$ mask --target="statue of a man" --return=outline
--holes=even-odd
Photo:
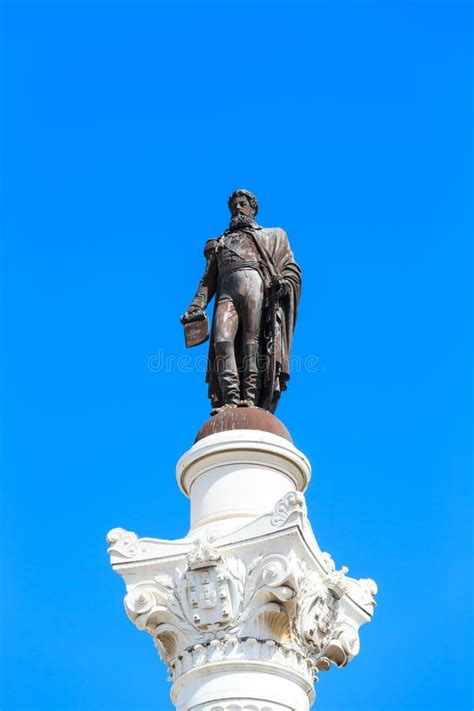
[[[183,325],[204,317],[204,310],[215,294],[215,302],[206,379],[214,414],[226,407],[257,406],[275,412],[281,392],[286,389],[289,378],[289,360],[301,286],[301,271],[293,256],[285,231],[280,228],[262,228],[255,220],[258,210],[258,199],[248,190],[235,190],[228,200],[231,218],[228,228],[221,235],[206,242],[204,250],[207,265],[195,296],[182,319]]]

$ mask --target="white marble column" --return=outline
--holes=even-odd
[[[178,711],[307,711],[313,702],[315,673],[328,670],[331,665],[342,667],[359,652],[358,628],[372,618],[376,585],[369,579],[357,580],[347,576],[347,567],[337,571],[330,555],[320,550],[309,523],[303,494],[310,480],[310,466],[305,456],[285,437],[258,430],[233,430],[212,434],[198,441],[177,463],[177,477],[180,488],[191,500],[191,529],[186,537],[177,541],[143,538],[118,527],[107,534],[112,568],[123,577],[126,586],[125,609],[133,624],[150,634],[163,661],[167,664],[172,684],[171,697]]]

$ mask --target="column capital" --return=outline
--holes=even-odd
[[[213,535],[211,528],[201,530],[198,537],[190,536],[175,542],[174,555],[169,555],[170,542],[141,538],[122,529],[113,529],[109,535],[109,551],[115,560],[114,567],[126,581],[125,610],[131,621],[140,629],[150,634],[161,657],[168,667],[176,699],[184,684],[202,674],[233,673],[239,670],[287,675],[310,697],[315,674],[332,666],[344,667],[359,651],[359,626],[371,620],[375,604],[376,584],[371,580],[350,578],[346,567],[337,569],[330,555],[320,550],[308,521],[303,493],[292,491],[278,500],[267,514],[230,533]],[[124,548],[129,557],[123,557]]]

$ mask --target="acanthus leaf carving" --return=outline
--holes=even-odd
[[[170,678],[173,682],[184,673],[192,669],[216,662],[241,660],[258,661],[277,664],[293,670],[305,677],[309,682],[313,681],[315,666],[311,661],[302,654],[292,648],[281,645],[272,640],[258,640],[254,638],[248,638],[240,639],[233,636],[222,640],[213,640],[205,644],[198,644],[185,650],[170,666]]]
[[[180,669],[179,659],[190,647],[194,650],[193,659],[219,660],[225,645],[224,659],[228,658],[236,644],[245,639],[249,640],[246,648],[249,653],[252,638],[255,643],[264,641],[292,649],[315,668],[324,671],[333,663],[342,667],[359,652],[358,626],[365,620],[360,617],[351,617],[351,605],[342,602],[348,597],[369,614],[374,604],[373,595],[376,587],[372,580],[355,580],[346,576],[347,568],[336,570],[333,560],[326,554],[326,574],[300,560],[293,552],[286,556],[281,553],[259,554],[247,567],[241,558],[215,546],[200,541],[178,566],[173,575],[158,575],[132,586],[125,598],[125,607],[128,615],[138,628],[150,633],[163,660],[171,667]],[[271,659],[276,663],[278,654]]]

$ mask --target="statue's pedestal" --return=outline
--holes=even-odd
[[[276,501],[291,491],[305,491],[309,482],[311,466],[303,454],[296,449],[290,441],[272,433],[255,430],[235,430],[215,433],[200,440],[179,460],[177,467],[177,477],[180,488],[191,500],[191,531],[211,525],[219,533],[245,524],[271,510]]]
[[[163,661],[168,665],[172,685],[171,698],[179,711],[307,711],[314,700],[314,674],[335,665],[344,666],[359,650],[358,628],[372,617],[376,587],[372,580],[356,580],[346,576],[347,568],[337,571],[330,555],[321,552],[308,521],[303,493],[309,483],[310,467],[306,457],[294,447],[287,432],[273,416],[243,411],[218,416],[202,429],[196,443],[177,463],[177,478],[181,489],[191,500],[191,529],[185,538],[175,541],[141,538],[122,529],[113,529],[108,535],[112,567],[124,578],[127,590],[124,609],[137,627],[150,633]],[[250,429],[257,424],[266,429]]]

